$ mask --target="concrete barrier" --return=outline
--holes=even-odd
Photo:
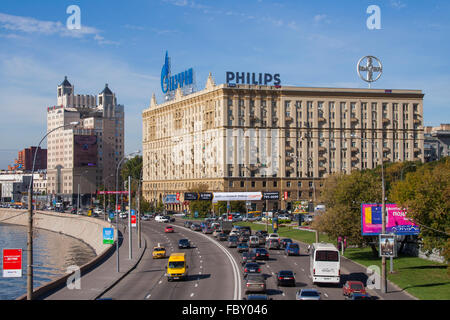
[[[79,268],[82,275],[101,263],[115,248],[115,244],[103,244],[103,227],[110,227],[114,228],[114,240],[117,241],[117,232],[113,225],[105,221],[85,216],[61,213],[42,211],[38,211],[34,213],[33,222],[33,228],[39,228],[68,235],[74,237],[83,241],[93,248],[96,254],[95,258]],[[0,209],[0,223],[28,226],[28,213],[26,210],[6,209]],[[58,278],[38,288],[33,291],[33,298],[37,298],[53,290],[65,285],[68,277],[74,273],[71,273]],[[26,294],[16,299],[19,300],[26,299]]]

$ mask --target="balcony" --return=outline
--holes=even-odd
[[[327,151],[327,149],[325,147],[321,146],[320,145],[318,149],[319,153],[322,153]]]
[[[356,123],[360,121],[357,119],[357,118],[353,117],[350,119],[351,123]]]
[[[320,117],[319,115],[318,121],[319,123],[324,122],[326,122],[326,119],[324,117]]]
[[[390,123],[390,120],[386,118],[383,118],[382,121],[383,125],[386,125]]]
[[[413,149],[415,153],[420,153],[421,151],[421,149],[417,147],[413,147],[415,148]]]
[[[351,152],[355,153],[359,152],[359,148],[355,147],[351,147]]]
[[[383,147],[383,152],[390,152],[391,151],[389,147]]]
[[[325,157],[321,156],[319,156],[318,159],[320,162],[326,162],[327,160]]]
[[[292,156],[286,156],[286,160],[285,158],[286,162],[289,162],[287,163],[292,162],[294,161],[292,160],[294,160]]]
[[[291,122],[293,122],[294,121],[293,117],[289,116],[286,116],[285,119],[286,123]]]
[[[319,166],[319,172],[326,172],[327,171],[326,167],[322,166]]]
[[[391,159],[387,157],[383,157],[383,162],[390,162],[391,160]]]
[[[294,170],[294,168],[290,166],[287,166],[286,169],[286,171],[293,172]]]
[[[351,156],[351,161],[354,162],[358,162],[359,160],[359,158],[355,156],[353,156],[352,158]]]

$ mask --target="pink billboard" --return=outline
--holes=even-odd
[[[401,209],[395,204],[386,204],[387,219],[386,222],[386,233],[393,233],[399,235],[419,235],[420,229],[412,220],[408,219],[406,210]],[[382,205],[378,204],[362,204],[361,209],[361,229],[362,235],[377,235],[382,233]]]

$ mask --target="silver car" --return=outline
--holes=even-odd
[[[321,300],[321,293],[314,289],[302,289],[296,292],[296,300]]]
[[[245,295],[249,292],[260,292],[265,293],[266,291],[266,281],[264,275],[256,274],[248,274],[245,279],[245,285],[246,289],[245,290]]]

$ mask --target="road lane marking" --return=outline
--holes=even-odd
[[[194,293],[191,293],[190,297],[193,297],[194,295]]]
[[[328,299],[328,297],[327,293],[324,293],[325,297],[327,297]]]
[[[151,294],[148,294],[146,297],[146,299],[149,299],[151,296]]]

